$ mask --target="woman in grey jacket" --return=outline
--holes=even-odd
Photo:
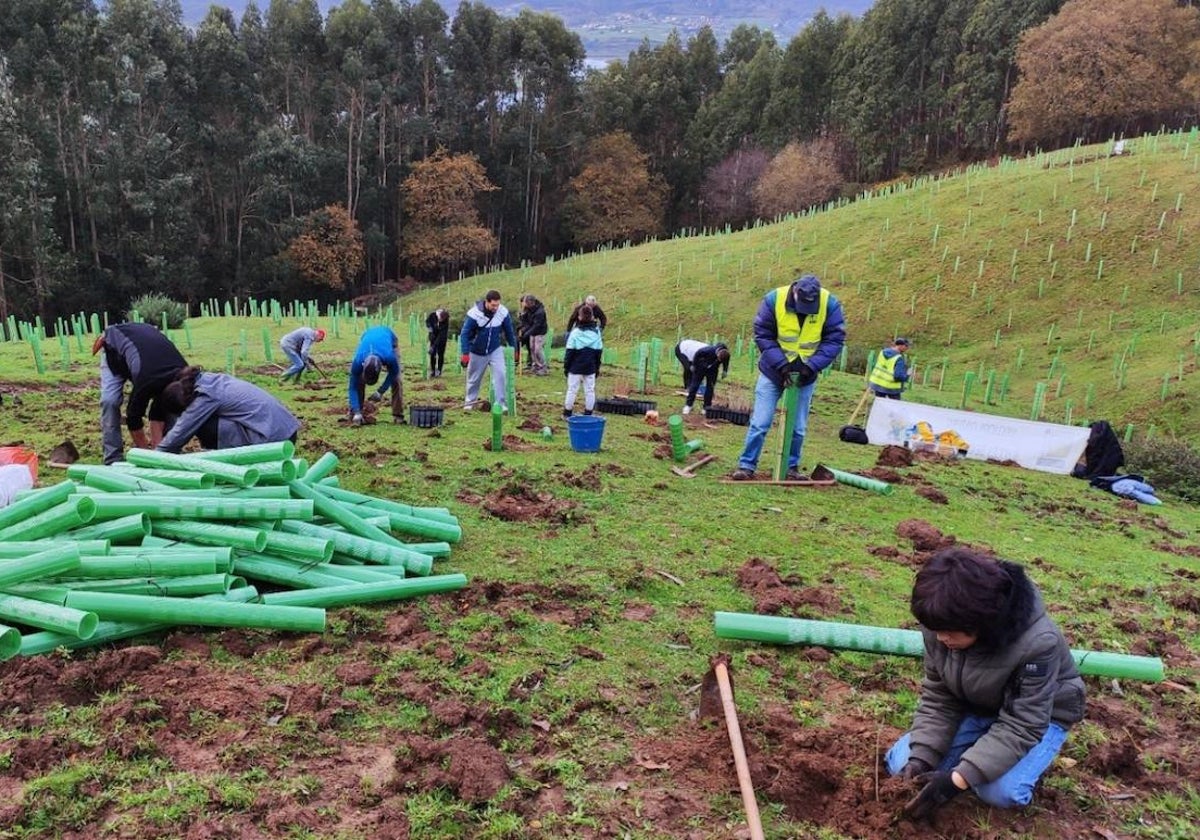
[[[171,413],[177,413],[179,417],[158,446],[157,450],[179,453],[193,436],[207,449],[223,449],[246,445],[296,439],[300,423],[277,398],[257,386],[227,374],[205,372],[193,366],[182,369],[175,380],[165,388],[160,398]]]
[[[914,819],[927,818],[943,805],[968,788],[989,805],[1010,808],[1029,804],[1035,785],[1061,749],[1068,729],[1084,717],[1085,689],[1066,640],[1047,613],[1042,597],[1021,566],[962,548],[952,548],[936,553],[918,573],[911,598],[911,611],[921,624],[925,646],[923,682],[912,728],[886,753],[889,772],[920,781],[924,785],[904,811]]]

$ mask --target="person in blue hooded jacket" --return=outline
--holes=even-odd
[[[802,480],[799,468],[809,412],[818,374],[835,360],[845,344],[846,334],[843,312],[839,300],[823,287],[816,276],[807,273],[790,284],[770,291],[763,297],[753,325],[754,339],[760,354],[753,410],[738,468],[730,475],[735,480],[752,480],[778,402],[787,387],[793,385],[799,388],[794,431],[787,463],[786,480]]]
[[[909,340],[903,337],[897,337],[892,341],[892,346],[883,348],[877,356],[869,377],[870,388],[875,395],[884,398],[899,400],[906,383],[911,379],[905,355],[909,347]]]
[[[500,291],[488,290],[483,300],[475,302],[466,314],[460,334],[461,365],[466,369],[467,379],[464,410],[471,410],[479,403],[479,393],[484,373],[490,366],[493,386],[497,402],[506,414],[507,374],[503,349],[504,343],[515,349],[517,345],[517,338],[510,313],[502,303]]]
[[[354,425],[363,424],[363,404],[367,386],[374,386],[378,381],[383,368],[387,367],[387,374],[382,384],[365,399],[378,403],[390,388],[392,392],[392,413],[394,422],[403,422],[403,399],[400,356],[397,337],[391,329],[382,325],[369,328],[362,335],[351,364],[348,391],[349,409]]]
[[[595,382],[602,361],[603,343],[601,332],[592,307],[585,305],[579,311],[575,325],[570,332],[566,342],[564,358],[564,372],[567,377],[567,387],[563,413],[564,419],[572,417],[573,408],[580,386],[584,391],[584,415],[592,415],[596,401]]]

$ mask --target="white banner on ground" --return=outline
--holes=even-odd
[[[871,408],[866,427],[869,443],[877,445],[906,445],[919,422],[928,423],[935,435],[948,430],[955,432],[969,445],[966,457],[974,459],[1012,460],[1025,468],[1068,475],[1083,453],[1090,433],[1089,428],[1023,420],[981,413],[934,407],[906,401],[876,398]]]

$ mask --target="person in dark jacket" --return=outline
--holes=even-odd
[[[479,402],[479,393],[484,373],[490,368],[493,388],[503,413],[507,413],[507,375],[503,347],[503,343],[516,348],[517,338],[510,313],[501,301],[501,293],[497,290],[489,290],[483,299],[478,301],[468,310],[460,332],[461,365],[466,368],[467,381],[464,410],[473,410]]]
[[[904,356],[910,346],[907,338],[896,337],[890,347],[883,348],[877,356],[869,377],[869,385],[875,395],[885,398],[899,400],[906,384],[910,378],[907,362]]]
[[[391,390],[391,406],[394,423],[403,423],[403,391],[401,362],[397,335],[388,327],[380,325],[366,329],[362,335],[351,364],[348,391],[349,412],[354,425],[362,425],[364,421],[363,412],[364,397],[371,402],[380,403],[384,394]],[[387,367],[387,374],[382,384],[367,397],[365,389],[378,383],[383,367]]]
[[[241,446],[290,440],[295,442],[301,423],[278,399],[258,386],[227,374],[204,372],[200,367],[186,367],[178,373],[177,378],[165,388],[160,399],[169,410],[178,414],[178,419],[156,448],[161,451],[178,453],[195,436],[205,449],[223,449]]]
[[[522,297],[522,309],[519,319],[518,340],[528,351],[526,369],[536,375],[546,375],[549,371],[544,348],[548,327],[547,317],[544,304],[531,293]]]
[[[1109,421],[1102,420],[1091,423],[1089,435],[1081,463],[1077,464],[1071,473],[1075,477],[1091,480],[1096,477],[1116,474],[1126,462],[1121,444]]]
[[[822,287],[818,278],[811,274],[801,276],[792,283],[770,291],[763,298],[753,324],[754,340],[760,354],[752,414],[738,468],[729,476],[735,480],[752,480],[777,404],[788,386],[799,388],[794,429],[787,460],[786,480],[802,480],[803,476],[799,468],[809,412],[818,374],[836,359],[845,343],[846,334],[843,310],[837,297]]]
[[[437,378],[442,376],[450,326],[448,310],[439,308],[428,314],[426,321],[428,336],[428,345],[430,378]]]
[[[690,414],[697,394],[703,385],[703,408],[705,412],[712,406],[718,373],[724,378],[728,373],[731,355],[726,345],[720,342],[710,345],[697,340],[685,339],[676,344],[675,354],[682,366],[684,388],[688,390],[682,414]]]
[[[1021,566],[960,547],[940,550],[918,571],[911,597],[911,611],[920,623],[924,641],[924,678],[912,727],[886,753],[888,772],[921,782],[920,792],[904,807],[907,816],[924,820],[960,793],[971,789],[984,803],[1001,808],[1023,807],[1031,801],[1034,787],[1064,745],[1068,729],[1084,717],[1085,687],[1063,634],[1048,615],[1041,594]]]
[[[574,308],[569,316],[566,328],[568,335],[578,322],[582,307],[587,306],[591,308],[594,320],[602,332],[607,326],[607,318],[603,310],[599,307],[596,297],[592,295],[588,295],[583,301]]]
[[[140,323],[128,323],[108,326],[92,345],[93,356],[103,351],[100,361],[100,397],[103,462],[107,465],[123,460],[123,443],[121,429],[121,409],[126,381],[132,383],[126,423],[135,447],[147,448],[158,443],[165,431],[165,425],[170,418],[156,400],[187,362],[171,341],[156,326]],[[144,429],[147,412],[151,423],[151,437],[147,439]]]
[[[563,413],[564,418],[571,418],[576,398],[581,385],[584,391],[584,415],[592,415],[596,403],[595,381],[601,365],[603,350],[602,335],[591,309],[585,305],[580,311],[576,325],[568,335],[564,357],[564,372],[567,378],[567,387]]]

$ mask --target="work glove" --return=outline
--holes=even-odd
[[[470,353],[463,353],[460,359],[460,366],[465,369],[468,365],[470,360]]]
[[[903,813],[912,820],[925,820],[931,818],[936,811],[964,791],[954,784],[951,771],[934,771],[921,774],[915,778],[924,785],[918,794],[904,806]]]
[[[688,415],[691,413],[692,407],[687,405],[682,408],[682,415]]]
[[[356,426],[361,426],[364,421],[363,414],[359,412],[354,414],[352,418],[352,423]]]
[[[932,770],[931,766],[920,758],[910,758],[899,773],[899,777],[905,780],[912,780]]]
[[[376,391],[370,394],[367,399],[371,402],[376,403],[380,402],[382,399],[382,392]]]
[[[815,381],[818,373],[801,359],[798,358],[791,363],[790,368],[794,384],[803,387]]]

